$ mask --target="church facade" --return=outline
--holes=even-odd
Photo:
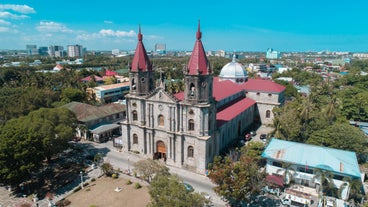
[[[272,107],[283,104],[283,93],[286,88],[268,80],[260,80],[244,78],[237,82],[225,77],[214,77],[201,40],[200,26],[198,23],[195,45],[185,71],[184,77],[185,91],[173,94],[166,91],[162,85],[156,87],[151,64],[143,44],[143,36],[139,28],[138,42],[129,73],[130,85],[130,93],[126,95],[127,105],[126,112],[127,116],[125,121],[121,123],[122,129],[122,140],[123,150],[137,153],[144,157],[164,160],[167,165],[183,168],[202,174],[206,171],[208,164],[212,162],[214,157],[236,140],[248,130],[254,122],[268,123],[272,118]]]

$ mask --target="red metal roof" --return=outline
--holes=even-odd
[[[106,70],[105,72],[105,76],[113,76],[118,75],[118,73],[114,71],[110,70]]]
[[[218,101],[219,101],[234,94],[244,90],[240,85],[233,82],[229,80],[221,80],[217,77],[214,77],[213,80],[213,96],[217,102]]]
[[[142,41],[143,37],[142,33],[141,35],[141,30],[139,25],[138,41],[134,56],[132,62],[131,67],[131,71],[137,72],[140,71],[150,71],[152,70],[152,66],[148,57],[144,46]]]
[[[233,119],[241,113],[245,111],[250,107],[256,104],[257,103],[253,100],[249,98],[244,98],[237,102],[222,110],[218,112],[217,112],[216,116],[217,126],[219,127],[226,123],[227,122]]]
[[[265,181],[271,184],[273,184],[283,187],[284,185],[284,181],[283,177],[278,176],[274,175],[267,175],[265,179]]]
[[[188,74],[191,75],[206,75],[211,73],[209,64],[201,39],[200,23],[198,21],[198,30],[196,34],[196,40],[188,65]]]
[[[243,89],[244,89],[247,91],[257,91],[262,92],[279,93],[285,90],[286,89],[285,87],[270,80],[258,79],[247,79],[249,80],[241,85]]]
[[[100,76],[87,76],[87,77],[80,79],[80,81],[87,82],[92,80],[92,77],[93,77],[95,81],[103,81],[103,78],[99,77]]]

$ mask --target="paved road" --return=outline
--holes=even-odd
[[[208,193],[211,197],[212,201],[215,206],[221,207],[226,205],[226,203],[220,199],[220,198],[213,190],[214,184],[206,177],[202,175],[178,168],[169,166],[170,173],[179,175],[183,180],[193,186],[196,192],[204,192]],[[105,148],[109,149],[105,157],[105,161],[109,162],[116,168],[120,168],[121,170],[132,169],[133,163],[143,159],[134,153],[122,152],[117,151],[113,146],[112,141],[107,142],[99,144],[93,143],[96,148]]]

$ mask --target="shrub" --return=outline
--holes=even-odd
[[[127,185],[131,185],[132,183],[131,179],[130,181],[129,179],[126,183]]]
[[[91,205],[88,207],[99,207],[96,205]]]
[[[79,186],[73,190],[73,192],[77,192],[82,189],[81,188],[81,187]]]
[[[140,183],[135,183],[134,188],[137,189],[141,188],[142,186],[141,187]]]
[[[96,181],[96,179],[94,178],[92,178],[91,181],[92,182]]]
[[[115,173],[113,173],[111,177],[114,179],[117,179],[118,177],[119,176]]]

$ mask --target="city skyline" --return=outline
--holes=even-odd
[[[287,0],[280,2],[265,0],[260,4],[254,1],[246,1],[234,0],[229,3],[200,1],[189,0],[184,2],[175,3],[165,0],[150,2],[142,1],[138,3],[132,1],[124,2],[115,2],[111,0],[106,0],[102,3],[74,1],[68,0],[50,3],[38,1],[33,2],[22,0],[15,1],[5,0],[0,5],[0,49],[25,49],[27,45],[47,46],[52,45],[81,45],[89,50],[134,50],[137,42],[138,25],[141,25],[143,40],[147,50],[153,50],[156,43],[165,43],[168,50],[192,50],[198,19],[201,23],[202,38],[205,49],[209,51],[223,50],[230,51],[266,51],[268,47],[280,51],[337,51],[364,52],[368,51],[368,28],[364,22],[366,18],[364,9],[368,7],[368,2],[360,0],[349,3],[342,3],[331,1],[320,2],[315,0],[298,2]]]

